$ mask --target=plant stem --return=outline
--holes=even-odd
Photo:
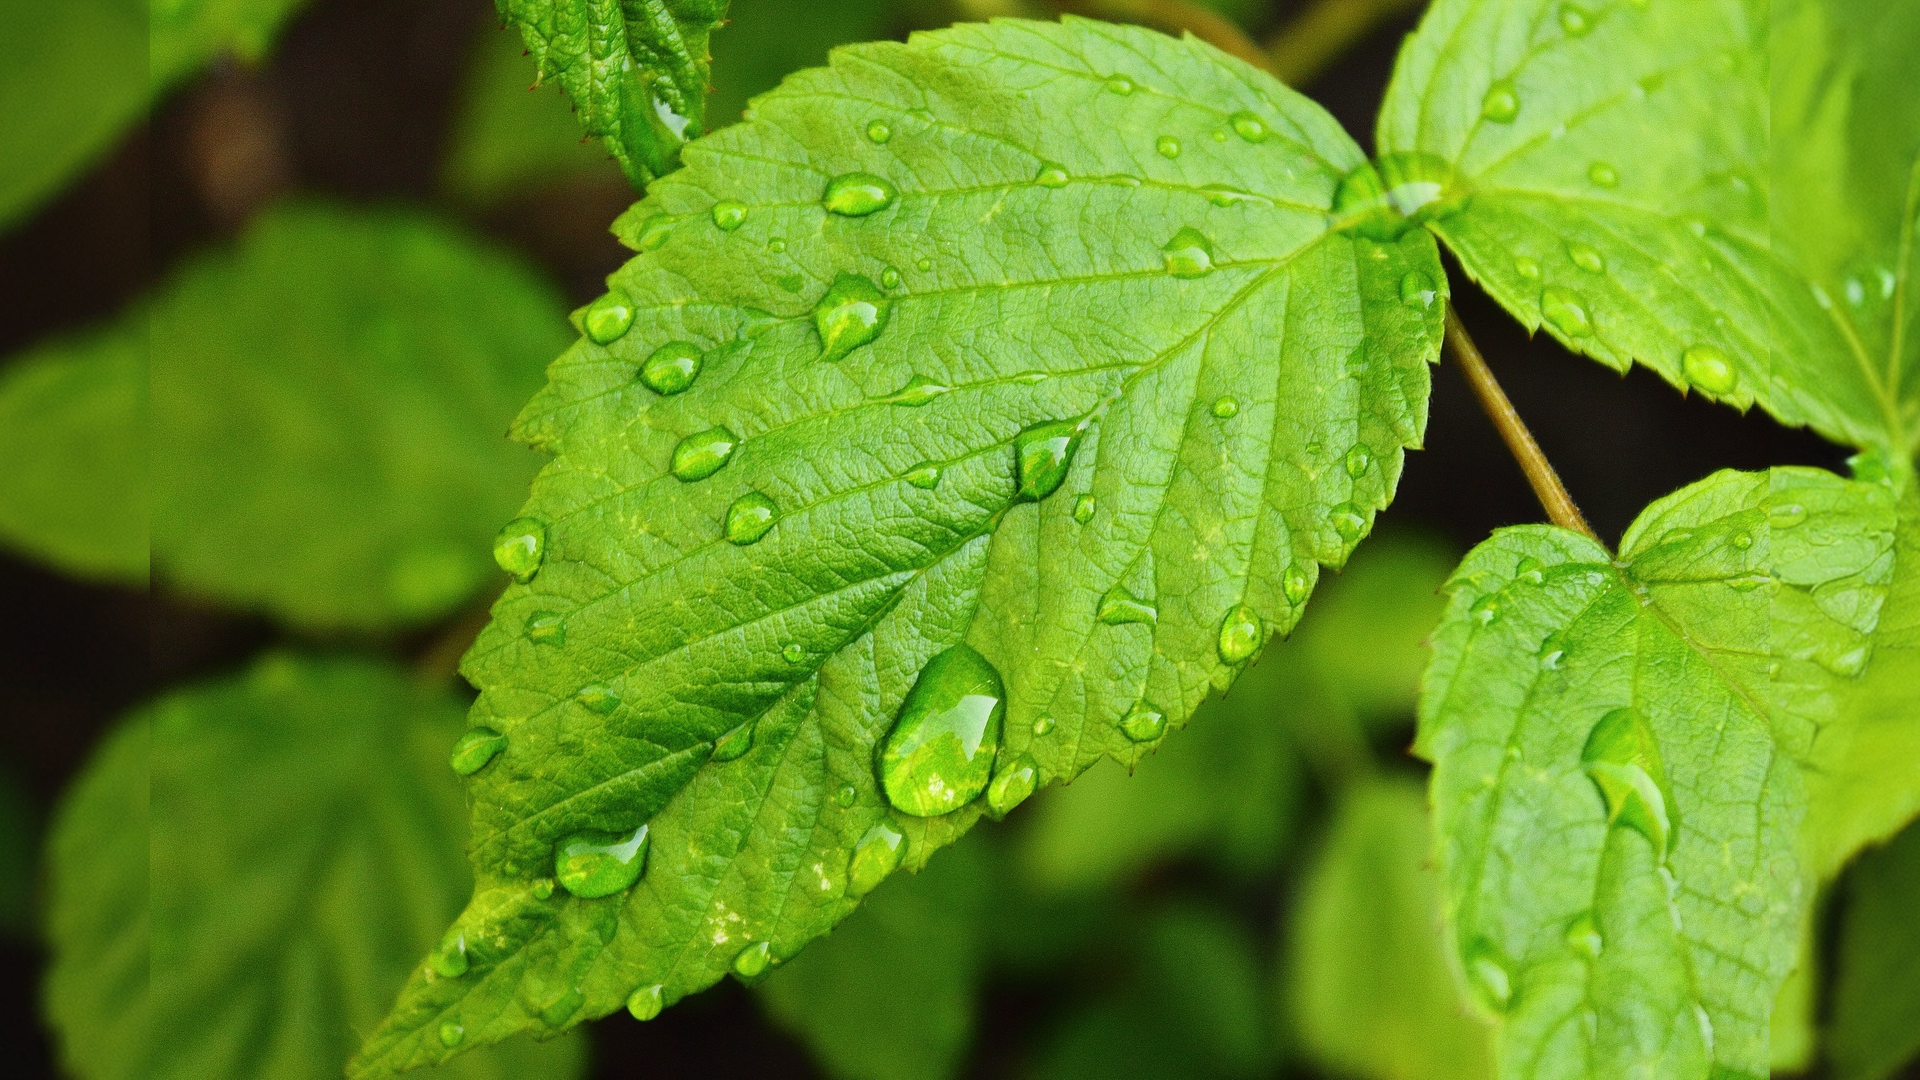
[[[1201,5],[1185,0],[1069,0],[1058,5],[1062,9],[1150,27],[1169,33],[1187,32],[1208,43],[1257,67],[1271,70],[1268,54],[1231,20]]]
[[[1599,540],[1493,374],[1453,308],[1449,307],[1446,316],[1446,344],[1482,405],[1533,488],[1552,523]]]
[[[1421,0],[1314,0],[1268,40],[1266,68],[1290,86],[1298,88],[1313,81],[1342,54],[1388,19],[1414,8]]]

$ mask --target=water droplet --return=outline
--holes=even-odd
[[[805,280],[799,273],[794,273],[780,276],[775,279],[775,284],[785,292],[798,294],[805,286]]]
[[[518,583],[530,582],[543,564],[547,540],[546,529],[543,523],[533,518],[521,517],[508,522],[496,536],[493,546],[493,555],[497,565]]]
[[[920,673],[884,743],[880,760],[884,794],[896,809],[915,816],[932,817],[952,812],[977,798],[989,783],[994,755],[998,752],[1006,696],[999,672],[973,648],[961,643],[935,656]]]
[[[713,223],[723,231],[731,232],[739,228],[747,218],[748,208],[742,203],[732,200],[721,200],[714,205],[711,212]]]
[[[1516,562],[1515,578],[1528,584],[1539,585],[1544,583],[1544,566],[1539,560],[1529,556],[1524,556]]]
[[[869,828],[857,844],[849,864],[847,891],[850,896],[859,897],[869,893],[898,868],[904,854],[902,832],[891,822],[884,821]]]
[[[943,476],[942,466],[929,462],[917,466],[904,474],[905,481],[914,487],[930,491],[938,486]]]
[[[1581,298],[1573,292],[1555,287],[1550,287],[1544,290],[1541,303],[1543,316],[1553,327],[1568,337],[1579,338],[1591,335],[1593,328],[1590,318]]]
[[[701,371],[704,353],[697,345],[686,341],[671,341],[653,351],[640,367],[639,380],[651,390],[664,396],[679,394],[691,386]]]
[[[883,120],[876,119],[868,123],[865,130],[866,137],[875,144],[885,144],[892,138],[893,132],[891,127]]]
[[[852,806],[857,797],[856,789],[850,784],[844,784],[835,791],[834,800],[837,805],[843,808]]]
[[[1223,184],[1208,184],[1201,189],[1209,203],[1214,206],[1224,208],[1251,202],[1266,202],[1262,198],[1251,193]]]
[[[1619,176],[1615,166],[1603,161],[1593,163],[1589,168],[1587,175],[1591,183],[1599,187],[1611,189],[1617,187],[1619,183]]]
[[[1260,117],[1249,111],[1237,111],[1230,118],[1230,123],[1235,133],[1248,143],[1258,143],[1265,140],[1269,133],[1267,126]]]
[[[1217,647],[1222,660],[1229,664],[1238,664],[1251,658],[1260,648],[1264,641],[1264,624],[1258,615],[1249,607],[1243,604],[1236,606],[1227,613],[1218,632]]]
[[[614,288],[593,301],[586,309],[582,318],[582,324],[588,337],[597,344],[608,345],[625,335],[634,322],[635,310],[633,303],[624,293]]]
[[[787,249],[787,243],[785,239],[780,237],[772,237],[767,242],[766,246],[768,251],[777,254],[784,253]]]
[[[1546,670],[1559,670],[1565,655],[1564,635],[1556,631],[1545,638],[1537,654],[1540,666]]]
[[[1408,273],[1403,277],[1400,287],[1400,296],[1404,304],[1425,309],[1431,307],[1437,295],[1437,288],[1432,278],[1424,272],[1415,270]]]
[[[439,1039],[444,1047],[451,1048],[457,1047],[463,1043],[465,1036],[464,1026],[455,1020],[450,1019],[443,1022],[440,1026],[438,1032]]]
[[[1050,162],[1043,162],[1035,178],[1035,183],[1041,186],[1049,188],[1062,188],[1069,182],[1069,175],[1062,165]]]
[[[1366,532],[1367,520],[1353,503],[1343,503],[1329,511],[1328,521],[1341,538],[1350,543],[1356,541]]]
[[[1080,524],[1085,524],[1091,520],[1096,510],[1096,498],[1090,494],[1082,494],[1076,498],[1072,513],[1073,519]]]
[[[782,648],[782,657],[788,664],[799,664],[804,660],[806,653],[804,647],[797,642],[791,642]]]
[[[672,221],[666,214],[659,214],[650,218],[640,226],[636,240],[638,248],[644,252],[652,252],[664,245],[669,238],[672,228]]]
[[[920,407],[949,392],[951,387],[915,373],[905,385],[888,399],[892,404],[909,407]]]
[[[1464,966],[1468,979],[1480,1000],[1490,1009],[1497,1012],[1504,1012],[1510,1004],[1513,996],[1512,978],[1507,964],[1496,946],[1482,937],[1476,940],[1467,950]]]
[[[900,271],[893,267],[889,266],[883,269],[880,279],[880,284],[883,289],[891,290],[896,289],[902,284],[902,277]]]
[[[772,966],[771,944],[763,941],[751,944],[742,949],[734,958],[731,965],[734,975],[742,981],[750,984],[765,976]]]
[[[823,345],[823,360],[838,361],[853,350],[874,340],[880,333],[888,317],[891,301],[867,278],[842,272],[820,300],[813,312],[813,318]]]
[[[1123,587],[1116,585],[1103,596],[1097,611],[1097,618],[1102,624],[1113,625],[1141,623],[1152,624],[1157,620],[1157,609],[1152,605],[1141,601]]]
[[[821,202],[828,212],[844,216],[857,217],[870,215],[891,205],[898,196],[897,189],[885,178],[867,172],[853,172],[836,176],[828,183]]]
[[[1738,550],[1744,551],[1750,549],[1753,545],[1754,541],[1752,535],[1744,531],[1735,534],[1732,540],[1733,546]]]
[[[1559,22],[1564,32],[1571,37],[1582,37],[1591,30],[1593,24],[1591,13],[1573,3],[1563,3],[1559,13]]]
[[[1167,272],[1177,278],[1188,279],[1202,277],[1212,272],[1214,268],[1214,253],[1211,243],[1205,235],[1190,227],[1183,227],[1162,247]]]
[[[1332,211],[1337,227],[1383,243],[1393,241],[1415,224],[1446,217],[1468,205],[1472,194],[1458,183],[1449,163],[1435,155],[1416,153],[1393,153],[1382,156],[1377,163],[1363,164],[1345,176],[1336,190]]]
[[[1541,270],[1537,260],[1524,256],[1515,258],[1514,265],[1515,272],[1524,279],[1531,281],[1540,280]]]
[[[1050,495],[1064,482],[1087,425],[1087,420],[1062,420],[1037,424],[1022,431],[1016,438],[1014,445],[1018,498],[1038,501]]]
[[[470,962],[468,954],[465,932],[456,926],[448,931],[428,959],[428,966],[437,975],[444,978],[459,978],[469,970]]]
[[[1769,526],[1774,529],[1787,529],[1798,525],[1805,521],[1808,515],[1804,506],[1793,503],[1770,505],[1768,512]]]
[[[588,899],[609,896],[627,889],[639,880],[644,869],[649,842],[649,826],[644,823],[630,834],[585,832],[566,838],[557,846],[554,879],[575,896]]]
[[[543,900],[550,899],[554,893],[555,883],[551,878],[541,878],[533,882],[530,889],[531,893],[536,899]]]
[[[556,612],[541,610],[531,613],[524,624],[524,631],[529,640],[538,645],[545,645],[559,647],[564,645],[566,636],[566,626],[564,618]]]
[[[1355,445],[1346,455],[1344,461],[1345,468],[1350,477],[1356,479],[1364,477],[1370,468],[1373,460],[1370,450],[1363,445]]]
[[[1044,715],[1035,720],[1032,726],[1032,732],[1037,737],[1043,737],[1049,735],[1057,726],[1056,722],[1052,716]]]
[[[463,734],[456,742],[450,756],[450,765],[459,776],[470,776],[488,764],[507,746],[507,736],[488,727],[475,727]]]
[[[1607,267],[1604,256],[1597,250],[1583,243],[1572,241],[1567,244],[1568,255],[1575,266],[1584,271],[1592,273],[1603,273]]]
[[[635,1019],[643,1022],[656,1018],[664,1008],[664,987],[658,983],[636,989],[629,997],[626,1004],[629,1012]]]
[[[1116,74],[1109,77],[1105,83],[1105,89],[1109,92],[1122,96],[1131,95],[1137,88],[1137,84],[1129,77],[1123,74]]]
[[[1488,593],[1477,598],[1469,607],[1469,615],[1483,626],[1489,626],[1498,621],[1501,615],[1501,601],[1498,593]]]
[[[1650,726],[1638,711],[1622,707],[1607,713],[1591,732],[1582,751],[1582,764],[1607,805],[1609,823],[1637,830],[1652,842],[1656,856],[1663,860],[1671,847],[1674,828],[1673,805],[1658,745]]]
[[[1167,724],[1167,719],[1164,713],[1142,702],[1135,705],[1121,721],[1119,725],[1123,733],[1132,741],[1137,743],[1148,742],[1158,739],[1164,734]]]
[[[1583,913],[1572,921],[1565,934],[1566,943],[1578,954],[1591,960],[1598,960],[1604,951],[1604,940],[1595,921],[1590,913]]]
[[[771,498],[758,491],[750,491],[733,502],[727,511],[724,528],[724,536],[730,543],[743,546],[753,544],[765,536],[779,520],[779,511]]]
[[[676,446],[672,454],[670,470],[675,477],[683,481],[692,482],[711,476],[726,465],[738,444],[738,438],[725,426],[719,426],[684,437]]]
[[[1822,652],[1816,655],[1818,662],[1831,673],[1841,678],[1849,679],[1856,678],[1864,672],[1872,655],[1871,645],[1862,645],[1836,654]]]
[[[1489,87],[1483,98],[1481,114],[1485,120],[1495,123],[1511,123],[1517,118],[1521,105],[1517,92],[1510,80],[1503,79],[1495,82]]]
[[[923,272],[927,272],[932,270],[935,261],[930,257],[923,257],[917,260],[916,265],[917,269]]]
[[[1717,395],[1728,395],[1736,388],[1737,379],[1726,352],[1712,345],[1698,344],[1688,348],[1683,355],[1683,372],[1689,382],[1704,392]]]
[[[1182,152],[1181,142],[1176,137],[1169,135],[1162,135],[1156,140],[1155,149],[1162,157],[1170,159],[1177,158]]]
[[[1304,602],[1310,593],[1312,582],[1307,572],[1299,566],[1289,566],[1283,577],[1283,592],[1290,604],[1297,606]]]
[[[1224,143],[1228,140],[1229,136],[1225,129],[1215,129],[1210,133],[1213,140],[1218,143]]]
[[[989,809],[995,817],[1003,817],[1033,794],[1037,785],[1037,763],[1029,754],[1021,753],[1000,767],[989,785],[987,797]]]
[[[711,756],[712,760],[724,763],[735,760],[743,756],[751,749],[754,740],[755,726],[751,721],[737,726],[720,737],[715,743]]]
[[[1237,415],[1240,409],[1238,400],[1230,395],[1222,395],[1213,402],[1211,409],[1212,415],[1221,419],[1228,419]]]
[[[538,1010],[538,1015],[542,1022],[550,1028],[557,1028],[565,1024],[579,1009],[584,1003],[584,996],[577,987],[569,987]]]

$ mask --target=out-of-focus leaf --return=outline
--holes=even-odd
[[[519,35],[488,24],[478,33],[443,173],[443,183],[454,196],[473,202],[486,202],[573,176],[617,176],[617,168],[602,146],[582,134],[563,92],[554,87],[529,86],[535,75],[535,66],[525,55]]]
[[[826,1073],[838,1080],[944,1080],[954,1074],[972,1035],[976,1000],[984,957],[984,917],[996,870],[984,836],[976,833],[916,875],[900,875],[877,890],[853,916],[774,975],[761,989],[761,996],[774,1019],[803,1038]]]
[[[291,203],[264,213],[235,247],[195,259],[153,302],[153,544],[157,577],[173,585],[309,626],[375,628],[413,623],[442,614],[496,579],[488,542],[523,494],[539,458],[502,437],[518,405],[538,386],[543,363],[566,336],[565,312],[553,289],[517,259],[415,214]]]
[[[1308,1056],[1337,1075],[1379,1080],[1471,1080],[1492,1077],[1491,1031],[1482,1021],[1467,1014],[1459,1002],[1441,923],[1440,881],[1431,864],[1432,836],[1423,790],[1411,781],[1370,780],[1345,791],[1292,916],[1289,1011]]]
[[[1303,621],[1289,649],[1302,651],[1328,691],[1350,706],[1361,719],[1378,725],[1409,722],[1417,703],[1421,675],[1430,656],[1426,639],[1438,625],[1446,603],[1441,591],[1460,553],[1437,538],[1417,533],[1385,532],[1359,552],[1338,578],[1327,581],[1313,618]]]
[[[336,1080],[352,1048],[466,893],[470,880],[459,853],[465,813],[444,750],[461,725],[462,703],[451,695],[422,689],[400,672],[361,662],[300,660],[277,655],[241,676],[177,692],[132,717],[111,738],[63,802],[49,844],[51,964],[45,998],[69,1069],[84,1080]],[[462,1059],[428,1075],[475,1080],[565,1079],[580,1074],[584,1049],[576,1038],[544,1045],[517,1040]]]
[[[145,587],[148,579],[148,361],[144,312],[109,327],[38,347],[0,369],[0,541],[76,574]]]
[[[1865,853],[1844,880],[1844,916],[1838,950],[1827,1049],[1836,1080],[1881,1080],[1920,1054],[1920,825],[1909,826],[1886,847]]]
[[[25,214],[100,155],[139,114],[147,101],[147,11],[143,0],[13,0],[0,6],[0,229]]]
[[[151,16],[151,81],[156,90],[165,88],[222,53],[230,53],[243,61],[256,62],[264,58],[282,24],[309,0],[148,0]]]
[[[886,37],[904,6],[897,0],[809,0],[804,9],[797,9],[791,0],[731,0],[726,25],[712,36],[714,92],[708,100],[708,125],[715,128],[736,121],[751,98],[774,88],[788,73],[825,63],[830,47]]]

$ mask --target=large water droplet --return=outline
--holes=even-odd
[[[1121,586],[1116,585],[1105,594],[1098,607],[1097,617],[1100,622],[1110,625],[1137,623],[1153,624],[1157,618],[1157,612],[1154,606],[1141,601]]]
[[[906,482],[915,487],[925,490],[937,488],[943,477],[943,468],[938,464],[927,462],[915,467],[903,475]]]
[[[556,612],[540,610],[531,613],[524,624],[524,631],[529,640],[536,644],[557,647],[564,646],[566,635],[566,624],[563,616]]]
[[[444,978],[459,978],[469,970],[470,960],[467,952],[466,933],[457,926],[448,931],[428,959],[428,966],[437,975]]]
[[[963,643],[936,655],[921,672],[883,746],[880,763],[884,794],[896,809],[915,816],[932,817],[955,811],[979,796],[989,783],[994,755],[998,752],[1006,693],[999,673],[981,654]]]
[[[1156,141],[1156,150],[1163,158],[1174,159],[1181,155],[1182,149],[1179,139],[1170,135],[1162,135]]]
[[[1617,187],[1619,183],[1619,177],[1617,169],[1609,163],[1601,161],[1593,163],[1589,168],[1588,175],[1590,182],[1599,187],[1611,189]]]
[[[745,755],[753,745],[755,726],[751,721],[739,725],[724,734],[716,741],[711,756],[712,760],[724,763],[735,760]]]
[[[1025,429],[1016,438],[1014,446],[1016,466],[1017,494],[1019,498],[1037,501],[1051,495],[1064,482],[1087,425],[1087,420],[1063,420],[1042,423]]]
[[[1652,843],[1656,856],[1663,860],[1671,849],[1675,827],[1674,808],[1658,745],[1651,727],[1637,710],[1621,707],[1606,714],[1590,733],[1582,753],[1583,766],[1605,800],[1610,824],[1628,827],[1645,835]]]
[[[1138,743],[1151,742],[1161,737],[1166,730],[1167,718],[1163,712],[1141,701],[1133,706],[1120,723],[1121,731],[1132,741]]]
[[[1358,540],[1366,532],[1367,522],[1365,517],[1353,503],[1344,503],[1335,507],[1329,512],[1328,519],[1329,523],[1343,540],[1350,543]]]
[[[721,200],[713,206],[711,216],[715,226],[724,231],[730,232],[739,228],[748,217],[748,209],[744,204],[734,200]]]
[[[1336,190],[1332,212],[1337,227],[1382,242],[1394,241],[1413,225],[1450,216],[1469,204],[1471,193],[1458,183],[1450,164],[1435,155],[1416,153],[1393,153],[1382,156],[1377,163],[1365,163],[1345,176]]]
[[[617,710],[621,702],[620,696],[611,688],[602,684],[591,684],[580,689],[576,695],[576,700],[585,708],[598,715],[609,715]]]
[[[1020,753],[999,767],[989,785],[987,797],[990,811],[996,817],[1003,817],[1033,794],[1037,785],[1037,764],[1030,754]]]
[[[450,1019],[442,1022],[438,1030],[438,1036],[443,1046],[451,1049],[459,1046],[464,1042],[465,1034],[464,1026],[456,1020]]]
[[[1400,297],[1405,304],[1411,307],[1430,308],[1437,296],[1437,288],[1432,278],[1424,272],[1415,270],[1408,273],[1403,277],[1400,287]]]
[[[738,444],[738,438],[725,426],[718,426],[688,436],[681,440],[672,453],[671,472],[679,480],[690,482],[711,476],[725,466]]]
[[[630,834],[584,832],[565,839],[557,846],[554,879],[575,896],[589,899],[613,895],[629,888],[638,881],[644,871],[649,841],[649,826],[644,823]]]
[[[1731,362],[1725,352],[1713,345],[1698,344],[1688,348],[1683,355],[1683,372],[1689,382],[1704,392],[1717,395],[1730,394],[1738,384]]]
[[[1598,960],[1604,951],[1604,940],[1591,913],[1584,913],[1573,920],[1566,931],[1565,940],[1576,953],[1590,960]]]
[[[771,498],[758,491],[750,491],[733,502],[727,511],[724,528],[724,536],[730,543],[743,546],[755,543],[767,534],[779,520],[779,511]]]
[[[1570,260],[1581,270],[1592,273],[1603,273],[1607,267],[1602,253],[1588,245],[1577,241],[1571,241],[1566,245]]]
[[[521,517],[508,522],[495,537],[492,551],[497,565],[520,583],[531,581],[541,567],[546,550],[547,538],[545,524],[533,518]]]
[[[1259,650],[1264,640],[1264,624],[1258,615],[1249,607],[1243,604],[1236,606],[1227,613],[1218,632],[1217,647],[1222,660],[1229,664],[1237,664],[1248,660]]]
[[[456,742],[450,756],[451,767],[458,775],[465,776],[471,775],[490,763],[507,745],[507,736],[488,727],[475,727],[463,734]]]
[[[847,891],[850,896],[859,897],[868,894],[898,867],[904,854],[903,833],[891,822],[884,821],[869,828],[857,844],[849,864]]]
[[[664,988],[660,983],[637,988],[629,997],[626,1004],[629,1012],[637,1021],[648,1021],[657,1017],[664,1008]]]
[[[1260,117],[1249,111],[1237,111],[1230,116],[1230,123],[1235,133],[1247,142],[1258,143],[1265,140],[1269,133],[1267,125]]]
[[[1183,227],[1162,247],[1167,272],[1177,278],[1188,279],[1202,277],[1212,272],[1214,268],[1214,253],[1210,240],[1197,230],[1190,227]]]
[[[1299,566],[1290,566],[1284,574],[1282,584],[1283,592],[1290,604],[1297,606],[1304,602],[1311,590],[1312,582],[1307,572]]]
[[[1521,108],[1520,98],[1511,81],[1503,79],[1495,82],[1490,86],[1483,97],[1481,114],[1484,119],[1490,122],[1504,124],[1514,122]]]
[[[633,303],[621,290],[613,289],[593,301],[587,308],[582,317],[583,326],[588,337],[597,344],[604,345],[610,344],[625,335],[634,322],[635,310]]]
[[[1512,977],[1507,963],[1496,946],[1482,937],[1467,948],[1463,964],[1469,981],[1477,996],[1487,1008],[1497,1012],[1504,1012],[1511,1003],[1513,995]]]
[[[891,205],[898,196],[897,188],[885,178],[867,172],[853,172],[836,176],[828,183],[821,201],[827,211],[844,216],[854,217],[870,215]]]
[[[1550,287],[1544,290],[1542,297],[1542,313],[1548,323],[1568,337],[1575,338],[1590,336],[1593,331],[1592,322],[1581,298],[1573,292],[1556,287]]]
[[[1080,524],[1085,524],[1091,520],[1095,513],[1097,504],[1095,496],[1088,494],[1082,494],[1076,498],[1072,513],[1073,519]]]
[[[813,319],[823,345],[823,360],[838,361],[853,350],[874,340],[882,330],[889,314],[891,302],[875,284],[863,276],[841,273],[813,310]]]
[[[1350,477],[1354,479],[1360,479],[1366,475],[1372,464],[1373,459],[1370,449],[1363,445],[1357,445],[1350,449],[1344,459],[1344,466]]]
[[[693,384],[702,368],[704,354],[697,345],[686,341],[671,341],[654,350],[642,364],[639,374],[640,381],[651,390],[664,396],[671,396],[685,391]]]

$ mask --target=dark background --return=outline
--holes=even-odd
[[[318,0],[289,26],[269,65],[257,71],[222,65],[163,100],[153,117],[60,198],[0,241],[0,357],[52,333],[96,322],[148,290],[184,256],[233,233],[246,207],[286,186],[356,200],[427,202],[436,198],[438,171],[474,31],[492,18],[491,0]],[[198,606],[178,596],[82,585],[0,554],[0,759],[43,816],[108,724],[136,702],[185,680],[236,668],[280,634],[263,621]],[[1840,467],[1845,454],[1810,435],[1682,396],[1645,370],[1621,377],[1525,332],[1454,269],[1457,306],[1509,393],[1599,532],[1613,541],[1646,503],[1717,469],[1792,464]],[[1437,371],[1426,451],[1410,455],[1398,498],[1382,523],[1436,530],[1464,550],[1501,526],[1542,520],[1531,492],[1456,371]],[[644,1025],[614,1020],[591,1027],[601,1078],[644,1072],[663,1076],[816,1076],[801,1046],[764,1022],[749,997],[730,980]],[[624,253],[604,230],[633,195],[621,185],[585,182],[513,200],[469,223],[545,265],[577,304],[596,296]],[[49,1043],[37,1020],[41,953],[16,935],[0,941],[0,1040],[16,1077],[53,1076]],[[1374,35],[1308,88],[1366,146],[1399,40],[1412,26],[1412,18]],[[1041,984],[989,988],[969,1074],[998,1077],[1057,995]],[[436,635],[431,632],[398,645],[416,652]],[[212,148],[211,134],[253,133]]]

